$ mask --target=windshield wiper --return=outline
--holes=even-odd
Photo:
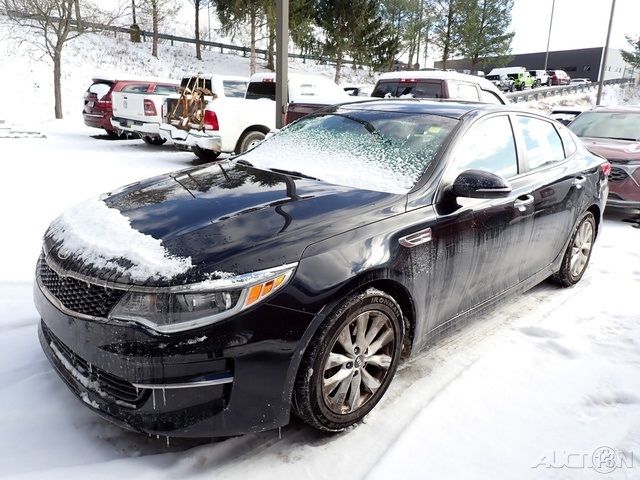
[[[238,160],[236,160],[236,163],[244,166],[253,167],[253,164],[250,162],[246,160],[242,159]]]
[[[301,173],[301,172],[283,169],[273,168],[269,168],[270,171],[277,173],[289,175],[302,178],[314,180],[318,181],[322,181],[321,179]]]
[[[632,138],[618,137],[614,137],[594,136],[588,136],[588,135],[586,136],[591,138],[606,139],[610,139],[628,141],[637,141],[639,140]]]

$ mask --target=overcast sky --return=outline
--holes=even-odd
[[[551,37],[550,50],[561,50],[604,46],[611,6],[611,0],[555,0],[555,10]],[[553,0],[514,0],[514,8],[512,14],[512,28],[515,34],[512,46],[513,53],[526,53],[546,50],[547,38]],[[636,37],[640,34],[640,0],[616,0],[616,5],[611,40],[611,48],[629,48],[624,38],[626,33]]]

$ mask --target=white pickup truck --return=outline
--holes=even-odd
[[[175,94],[178,90],[179,86],[176,81],[168,80],[151,80],[134,82],[125,86],[121,90],[112,92],[112,102],[113,114],[111,118],[111,124],[118,133],[128,132],[139,135],[147,144],[160,145],[166,141],[159,136],[159,127],[162,121],[161,111],[164,100],[171,94]]]
[[[173,95],[167,98],[164,105],[164,122],[159,129],[162,139],[171,140],[180,147],[191,147],[198,157],[205,161],[212,161],[222,153],[242,153],[264,139],[267,133],[275,128],[275,73],[260,73],[252,76],[250,80],[244,79],[245,84],[239,96],[239,78],[220,75],[198,75],[184,78],[181,84],[181,95]],[[352,100],[350,96],[330,79],[318,75],[289,73],[288,90],[290,106],[297,102],[296,118],[326,106]]]

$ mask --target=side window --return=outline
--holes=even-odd
[[[503,104],[503,102],[498,95],[497,95],[493,92],[486,90],[482,89],[480,90],[481,96],[481,102],[485,103],[494,104]]]
[[[573,155],[577,150],[577,146],[569,130],[563,125],[555,125],[561,137],[564,148],[565,157],[569,157]]]
[[[521,128],[525,144],[526,155],[528,162],[529,169],[534,169],[552,163],[564,160],[564,151],[562,143],[558,134],[552,123],[532,117],[518,116],[518,122]]]
[[[455,97],[456,99],[472,101],[478,101],[480,100],[476,86],[472,84],[460,82],[456,82]]]
[[[223,83],[224,93],[225,97],[238,98],[244,98],[247,88],[247,82],[234,80],[224,80]]]
[[[456,176],[463,171],[471,169],[481,170],[493,173],[504,178],[514,177],[518,172],[516,148],[510,119],[505,115],[485,119],[474,125],[467,131],[457,147],[454,163]]]

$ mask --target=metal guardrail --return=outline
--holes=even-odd
[[[223,43],[204,40],[200,40],[200,45],[220,49],[220,53],[224,53],[225,50],[230,51],[242,52],[244,58],[251,52],[251,47]],[[108,25],[92,22],[83,21],[82,24],[85,28],[89,28],[94,31],[98,30],[116,32],[130,34],[130,27]],[[327,57],[314,55],[309,55],[298,53],[288,53],[288,58],[302,59],[305,64],[307,59],[315,61],[325,64],[335,64],[335,59]],[[158,33],[158,39],[169,40],[172,47],[175,42],[180,43],[193,44],[197,43],[194,38],[185,37],[162,33]],[[25,18],[37,18],[37,15],[30,15],[15,11],[7,11],[6,14],[18,16]],[[153,32],[143,30],[139,30],[140,35],[144,42],[153,37]],[[257,55],[261,55],[263,59],[267,59],[268,51],[265,49],[255,48]],[[353,65],[355,60],[347,59],[342,60],[343,65]],[[76,21],[72,19],[71,24],[77,29]],[[368,66],[365,63],[360,66]],[[5,13],[0,10],[0,14]]]
[[[586,92],[592,90],[597,90],[598,84],[597,82],[593,82],[589,83],[551,87],[540,87],[529,90],[509,93],[504,94],[514,103],[516,103],[540,100],[540,99],[558,95],[564,95],[572,93]],[[628,78],[624,79],[619,79],[604,80],[604,85],[609,85],[633,83],[634,79]]]

